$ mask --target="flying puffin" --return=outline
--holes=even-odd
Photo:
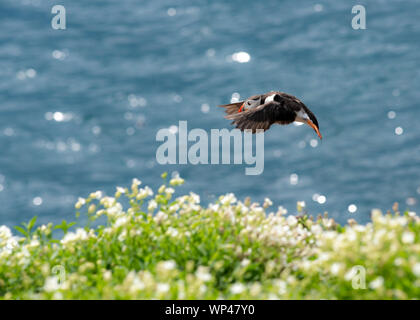
[[[283,92],[274,91],[263,94],[251,96],[244,101],[218,106],[224,108],[227,114],[226,119],[233,120],[231,123],[242,131],[248,129],[255,133],[257,129],[268,130],[272,124],[286,125],[296,121],[297,122],[305,123],[315,130],[320,139],[323,139],[319,129],[318,122],[314,114],[298,98]]]

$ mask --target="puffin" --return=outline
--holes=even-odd
[[[249,130],[255,133],[259,130],[264,130],[264,132],[270,128],[272,124],[286,125],[295,122],[303,123],[309,125],[316,133],[321,140],[322,136],[319,130],[319,125],[315,116],[303,102],[294,96],[280,91],[272,91],[267,93],[252,96],[243,101],[222,105],[218,106],[225,108],[226,115],[225,119],[232,120],[232,124],[242,131]]]

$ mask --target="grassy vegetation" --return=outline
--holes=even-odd
[[[345,226],[339,226],[331,219],[324,217],[313,220],[306,216],[287,215],[285,209],[270,210],[271,203],[268,199],[262,204],[238,201],[233,194],[226,195],[207,207],[201,207],[199,196],[193,193],[173,199],[174,187],[184,182],[176,176],[154,193],[149,187],[141,188],[140,181],[134,179],[130,188],[118,187],[114,197],[107,197],[96,191],[85,199],[79,199],[76,205],[79,214],[88,214],[89,223],[82,227],[64,221],[59,225],[48,224],[36,227],[35,219],[13,231],[4,226],[0,226],[0,298],[7,299],[27,298],[34,299],[212,299],[220,298],[233,299],[410,299],[420,297],[420,218],[410,211],[401,215],[395,207],[393,213],[384,215],[377,211],[372,212],[372,222],[363,226],[352,222]],[[129,203],[128,208],[123,208],[122,203]]]

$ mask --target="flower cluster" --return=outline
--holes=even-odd
[[[141,181],[134,178],[130,187],[117,187],[114,195],[108,196],[98,191],[78,200],[76,204],[77,216],[85,214],[88,219],[85,225],[64,222],[55,226],[51,224],[34,227],[29,223],[26,230],[19,229],[25,236],[15,236],[7,226],[0,226],[0,298],[7,299],[25,298],[30,299],[271,299],[344,299],[359,298],[373,299],[384,298],[403,299],[420,298],[420,220],[413,212],[384,214],[374,209],[371,223],[360,225],[351,220],[347,226],[340,226],[326,216],[314,219],[305,215],[290,215],[282,206],[271,212],[272,201],[266,198],[262,204],[253,202],[248,198],[243,201],[237,199],[233,193],[220,196],[218,200],[205,206],[201,204],[199,195],[192,193],[175,197],[175,187],[185,183],[177,174],[155,192],[149,187],[141,187]],[[296,207],[299,214],[306,205],[300,201]]]

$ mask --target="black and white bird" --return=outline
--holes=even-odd
[[[241,130],[252,130],[253,134],[259,129],[265,131],[269,129],[272,124],[276,124],[285,125],[294,122],[299,122],[307,124],[316,132],[321,140],[322,136],[319,130],[319,125],[315,116],[304,103],[297,98],[289,94],[282,92],[273,91],[264,94],[251,96],[244,101],[219,106],[224,108],[227,114],[226,119],[233,120],[231,123]]]

